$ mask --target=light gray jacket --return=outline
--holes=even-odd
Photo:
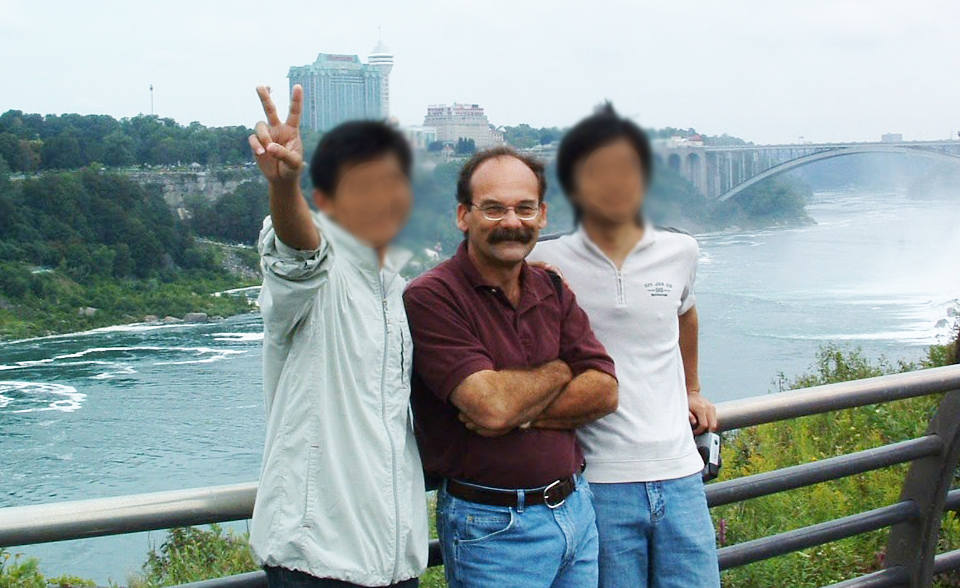
[[[409,256],[392,252],[381,271],[376,254],[322,214],[313,217],[323,240],[316,251],[297,251],[280,242],[267,216],[258,242],[264,279],[259,301],[264,323],[263,360],[267,431],[263,463],[249,541],[259,562],[362,585],[388,585],[420,575],[426,566],[428,537],[423,475],[409,408],[412,342],[401,296],[405,283],[397,273]]]

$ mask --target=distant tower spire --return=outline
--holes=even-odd
[[[381,73],[381,116],[387,119],[390,115],[389,76],[393,66],[393,55],[389,49],[382,41],[382,31],[378,25],[378,43],[368,57],[369,64],[378,68]]]
[[[154,115],[154,88],[152,83],[149,87],[150,91],[150,95],[151,107],[150,112],[151,116]]]

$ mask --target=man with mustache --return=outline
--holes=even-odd
[[[612,361],[595,337],[572,292],[556,276],[524,263],[546,221],[544,166],[503,147],[475,154],[462,168],[457,187],[457,225],[466,236],[455,256],[414,281],[403,295],[415,345],[412,399],[417,435],[426,472],[443,480],[437,495],[437,528],[450,588],[491,587],[548,588],[597,586],[598,539],[589,487],[581,476],[585,464],[573,429],[617,409],[617,384]]]

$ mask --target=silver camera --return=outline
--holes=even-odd
[[[695,436],[696,445],[699,453],[704,462],[704,468],[702,472],[702,477],[704,481],[714,480],[718,475],[722,463],[721,450],[721,439],[720,434],[708,431],[700,435]]]

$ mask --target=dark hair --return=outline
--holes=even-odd
[[[634,148],[640,160],[645,182],[649,185],[652,177],[653,165],[653,154],[649,139],[645,132],[634,122],[617,114],[611,103],[607,102],[594,114],[580,121],[566,133],[559,146],[557,157],[557,173],[560,184],[574,209],[576,219],[579,220],[581,212],[571,198],[576,191],[576,167],[596,150],[620,139],[626,139]]]
[[[367,120],[356,120],[342,123],[324,134],[319,142],[310,162],[309,171],[314,188],[319,190],[329,197],[333,197],[345,166],[366,162],[391,153],[399,159],[402,171],[409,178],[411,174],[412,160],[411,149],[405,137],[395,129],[384,122]]]
[[[473,175],[480,166],[487,161],[502,157],[509,157],[517,159],[526,165],[537,177],[539,202],[543,202],[546,189],[546,179],[544,165],[537,159],[517,152],[509,147],[500,146],[477,152],[461,168],[458,179],[456,196],[459,203],[467,205],[471,203],[473,196],[471,184]]]

